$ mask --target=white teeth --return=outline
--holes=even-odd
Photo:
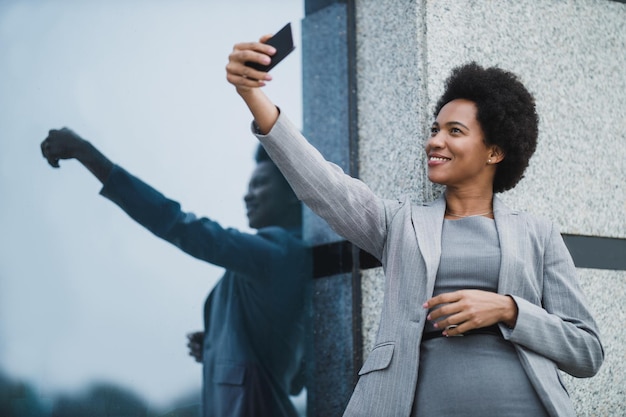
[[[436,157],[435,158],[434,156],[429,158],[430,160],[439,161],[445,161],[449,160],[448,158]]]

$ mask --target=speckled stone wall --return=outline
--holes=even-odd
[[[357,58],[360,177],[381,196],[392,197],[409,193],[417,200],[433,198],[440,190],[428,183],[422,145],[432,118],[432,109],[452,68],[472,60],[486,66],[496,65],[517,73],[536,98],[540,122],[539,145],[524,178],[516,188],[501,195],[508,205],[550,218],[558,224],[563,233],[621,238],[626,237],[626,4],[607,0],[528,0],[506,1],[432,0],[413,1],[380,0],[357,0]],[[607,356],[601,372],[592,379],[565,379],[579,416],[626,415],[626,336],[624,331],[626,290],[626,271],[579,269],[579,276],[602,332]],[[369,352],[376,333],[384,282],[380,269],[364,271],[362,283],[364,352]]]

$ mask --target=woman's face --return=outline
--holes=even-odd
[[[431,128],[431,135],[424,146],[428,157],[428,177],[433,182],[451,187],[476,186],[492,186],[495,170],[491,164],[498,161],[487,162],[494,158],[491,146],[485,144],[483,131],[476,117],[477,110],[474,102],[463,99],[456,99],[443,106]]]
[[[250,179],[248,187],[248,191],[244,197],[249,225],[252,228],[257,229],[270,226],[281,226],[289,217],[289,212],[293,209],[296,198],[289,188],[279,171],[273,163],[268,161],[262,161],[257,164]]]

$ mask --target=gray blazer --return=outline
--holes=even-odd
[[[337,233],[378,258],[382,263],[386,278],[384,301],[375,345],[359,373],[360,377],[343,416],[410,416],[418,375],[420,342],[427,312],[421,305],[432,295],[441,252],[441,235],[445,206],[444,198],[422,205],[412,204],[408,199],[388,200],[379,198],[362,182],[348,176],[337,166],[327,161],[300,133],[283,114],[267,136],[257,134],[269,154],[286,177],[301,200],[328,222]],[[590,377],[597,373],[603,361],[604,355],[597,327],[585,302],[577,280],[575,266],[558,230],[549,221],[508,209],[498,198],[494,198],[494,216],[501,248],[501,262],[498,293],[513,295],[519,310],[515,329],[500,326],[505,338],[514,344],[526,373],[551,416],[575,416],[573,406],[558,373],[557,368],[577,377]]]

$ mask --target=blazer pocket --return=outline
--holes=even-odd
[[[222,384],[237,385],[243,385],[245,377],[246,370],[245,366],[241,365],[231,364],[216,364],[215,371],[213,378],[214,383]]]
[[[370,353],[364,364],[357,375],[363,375],[375,371],[386,369],[389,365],[393,356],[394,349],[395,343],[386,343],[374,347],[374,348]]]

